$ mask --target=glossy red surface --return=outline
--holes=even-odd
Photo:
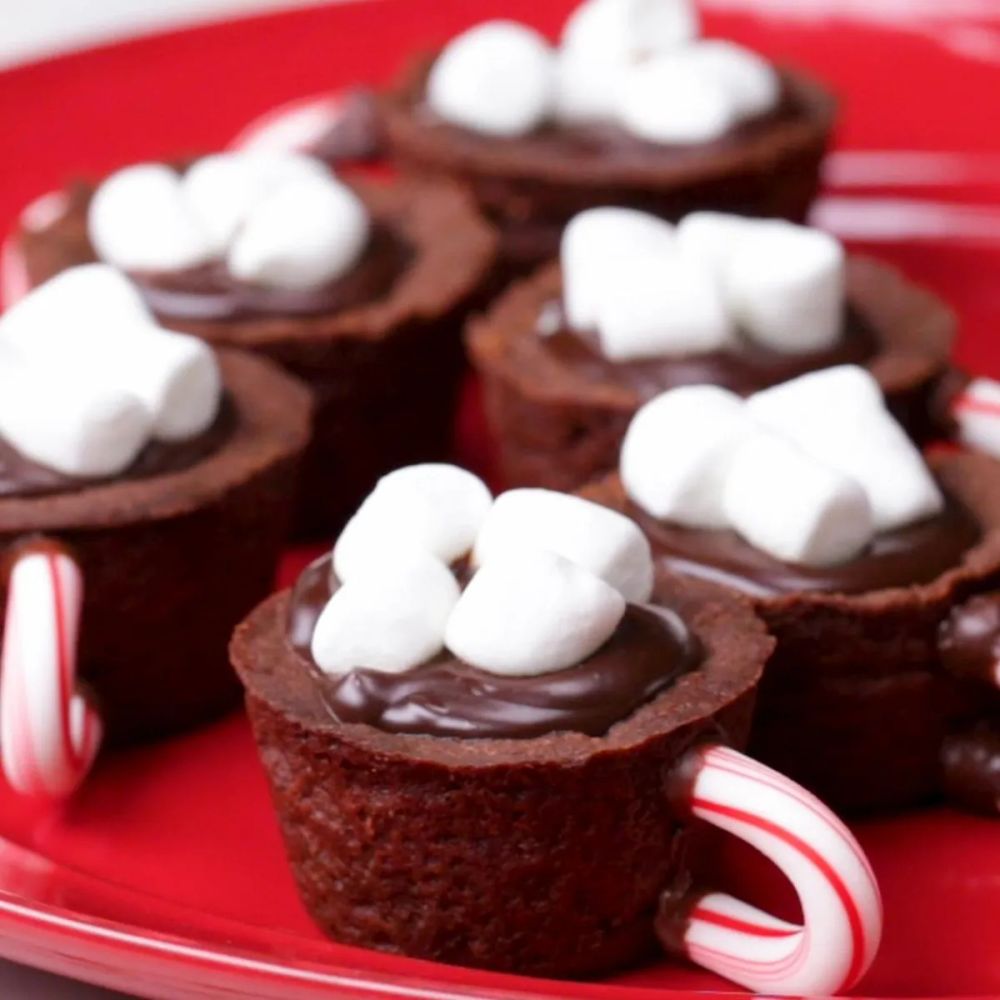
[[[297,901],[247,726],[237,714],[212,727],[168,743],[106,758],[76,799],[59,809],[28,803],[0,788],[0,954],[81,978],[154,996],[486,996],[534,997],[681,998],[706,990],[738,991],[706,973],[666,961],[627,972],[605,983],[580,985],[489,974],[337,946],[320,938]],[[798,14],[761,17],[713,9],[707,17],[709,31],[729,35],[830,78],[844,96],[844,122],[830,175],[838,187],[823,204],[819,218],[905,268],[952,299],[963,322],[960,359],[991,375],[1000,375],[1000,235],[1000,130],[987,126],[1000,120],[1000,21],[910,20],[904,29],[893,23],[803,16],[822,4],[787,4]],[[553,29],[572,4],[566,0],[386,0],[313,9],[151,38],[30,66],[0,76],[0,228],[8,228],[22,204],[70,178],[137,159],[217,147],[267,106],[358,80],[383,80],[406,49],[447,36],[460,26],[501,12]],[[1000,996],[1000,824],[938,809],[858,823],[855,827],[880,877],[887,906],[883,951],[857,994],[869,996]],[[788,910],[787,889],[764,864],[722,842],[712,878]],[[488,458],[474,386],[470,386],[458,433],[461,456],[482,468]],[[954,152],[953,158],[858,156],[856,150]],[[285,561],[286,580],[310,553],[296,552]]]

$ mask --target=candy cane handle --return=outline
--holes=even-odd
[[[690,814],[735,835],[765,854],[789,878],[799,897],[804,917],[801,925],[786,922],[726,894],[698,889],[662,899],[656,927],[662,944],[690,960],[752,990],[775,995],[832,995],[850,988],[867,970],[879,946],[882,923],[882,906],[877,884],[863,851],[846,827],[816,798],[784,776],[728,747],[709,745],[693,751],[678,770],[684,777],[679,805]]]
[[[8,575],[6,611],[0,656],[0,758],[5,776],[12,787],[23,794],[59,799],[73,792],[89,772],[100,745],[102,729],[97,713],[75,686],[78,632],[83,600],[83,579],[79,566],[61,546],[41,539],[19,549]]]

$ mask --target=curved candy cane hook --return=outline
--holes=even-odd
[[[869,864],[855,838],[827,807],[798,785],[769,768],[727,747],[709,746],[692,751],[696,757],[686,759],[687,775],[681,804],[689,813],[746,841],[774,862],[791,881],[801,901],[804,919],[801,926],[782,921],[727,894],[697,890],[678,900],[664,897],[657,930],[664,944],[696,963],[753,990],[778,995],[831,995],[848,989],[866,972],[878,949],[882,925],[882,907],[878,887]]]
[[[89,771],[101,743],[102,727],[98,714],[75,688],[77,642],[83,595],[82,571],[65,550],[46,541],[24,547],[16,557],[8,577],[7,603],[0,661],[0,732],[3,770],[11,786],[23,794],[53,798],[63,797],[76,789]]]

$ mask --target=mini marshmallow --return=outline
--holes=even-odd
[[[628,64],[593,60],[572,49],[562,49],[556,53],[554,68],[553,115],[560,122],[571,125],[592,122],[613,120],[615,116],[618,89]]]
[[[980,377],[972,380],[952,404],[951,414],[957,425],[959,441],[968,447],[1000,458],[1000,383],[992,379]]]
[[[469,553],[492,503],[490,491],[477,476],[453,465],[428,463],[401,468],[382,477],[343,530],[333,550],[333,568],[339,580],[348,581],[372,563],[392,563],[396,552],[402,549],[414,549],[431,554],[447,564]]]
[[[331,178],[330,170],[320,161],[307,155],[296,153],[241,152],[209,155],[198,160],[189,167],[181,180],[182,193],[212,240],[215,252],[221,255],[235,238],[240,228],[259,203],[282,186],[316,178]]]
[[[717,39],[697,40],[678,53],[683,59],[720,83],[729,95],[739,119],[766,113],[778,103],[781,86],[779,77],[770,64],[755,52],[729,41]]]
[[[663,257],[671,253],[674,247],[673,228],[670,224],[650,214],[627,208],[602,207],[582,211],[568,223],[561,237],[560,254],[563,276],[563,298],[567,321],[575,329],[590,330],[597,329],[599,305],[606,282],[610,279],[614,262],[620,258]]]
[[[561,36],[561,47],[594,64],[605,63],[624,64],[637,61],[659,52],[672,50],[689,42],[697,36],[699,29],[696,7],[688,0],[586,0],[577,7],[566,21]]]
[[[384,567],[372,566],[354,576],[335,591],[318,618],[313,634],[311,648],[314,661],[327,674],[340,674],[363,668],[395,673],[410,669],[428,660],[441,650],[446,625],[459,597],[459,586],[450,570],[439,560],[425,553],[399,553],[390,573],[384,572]]]
[[[707,210],[689,213],[678,222],[675,231],[676,246],[681,253],[711,271],[721,283],[724,264],[737,249],[739,244],[753,224],[753,220],[733,214]]]
[[[107,178],[98,188],[90,204],[88,215],[88,232],[97,255],[103,260],[125,270],[138,271],[171,271],[197,266],[210,260],[216,251],[215,243],[184,196],[179,175],[168,167],[157,164],[141,164],[121,170]]]
[[[653,516],[693,527],[720,528],[729,526],[723,500],[726,481],[731,463],[747,438],[756,433],[756,427],[748,417],[742,400],[733,393],[715,386],[699,385],[668,390],[642,406],[631,421],[620,452],[620,473],[624,488],[634,502]]]
[[[818,230],[781,221],[756,220],[747,227],[734,252],[724,261],[723,288],[733,317],[749,335],[766,346],[788,353],[816,351],[833,345],[840,336],[844,310],[845,257],[842,245],[833,237]]]
[[[23,363],[49,368],[58,363],[71,366],[77,377],[114,390],[128,392],[144,403],[152,419],[151,435],[162,440],[180,440],[200,433],[215,420],[222,395],[221,378],[214,353],[205,343],[192,336],[161,330],[130,281],[110,265],[93,264],[70,268],[39,286],[0,319],[0,343],[17,354]]]
[[[944,500],[920,453],[884,405],[872,376],[855,366],[841,366],[809,374],[750,397],[747,410],[757,420],[791,439],[816,459],[857,480],[868,495],[877,531],[890,530],[941,512]]]
[[[465,588],[446,625],[445,644],[452,653],[477,667],[500,675],[531,676],[565,669],[586,659],[611,637],[625,612],[626,602],[620,593],[597,575],[548,550],[519,547],[510,552],[494,554],[485,562]]]
[[[26,457],[68,476],[105,477],[121,472],[133,462],[149,437],[151,418],[145,406],[135,395],[88,378],[85,374],[63,369],[47,371],[40,366],[23,364],[19,358],[6,350],[0,351],[0,436]]]
[[[218,415],[222,394],[222,378],[214,352],[199,338],[149,327],[144,331],[136,330],[133,336],[121,338],[101,353],[100,364],[105,368],[100,376],[137,395],[152,415],[151,433],[154,438],[165,441],[183,440],[201,433],[211,425]],[[86,363],[87,355],[82,352],[81,364]]]
[[[723,493],[723,508],[732,527],[754,546],[783,561],[814,566],[824,566],[846,561],[859,554],[871,541],[874,531],[871,508],[866,493],[855,480],[815,460],[794,445],[777,435],[759,434],[745,442],[731,462]]]
[[[82,348],[90,347],[92,337],[118,333],[153,324],[153,316],[132,282],[116,268],[106,264],[95,263],[69,267],[33,289],[0,316],[0,341],[22,353],[35,349],[63,351],[62,342],[83,341]]]
[[[442,119],[475,131],[496,136],[518,136],[531,131],[548,116],[552,103],[554,66],[553,55],[545,39],[534,30],[512,21],[496,20],[483,23],[457,36],[444,49],[432,68],[427,83],[427,102]]]
[[[599,576],[622,594],[626,601],[640,603],[650,600],[653,584],[653,565],[649,543],[636,524],[622,514],[581,498],[548,490],[527,488],[510,490],[498,496],[481,527],[473,551],[473,562],[481,565],[515,550],[519,546],[543,548],[556,553]]]
[[[230,272],[239,279],[263,285],[290,288],[314,287],[344,274],[359,257],[368,239],[369,223],[364,205],[350,189],[329,175],[301,177],[296,183],[281,185],[251,211],[231,245],[227,259]]]
[[[700,354],[722,349],[733,344],[735,330],[725,310],[722,296],[718,286],[706,270],[677,253],[633,257],[622,257],[608,262],[600,291],[597,313],[597,326],[602,353],[612,361],[626,361],[650,357]]]
[[[624,74],[616,94],[617,117],[622,126],[639,138],[655,143],[685,145],[707,142],[726,134],[738,120],[738,102],[719,78],[682,54],[670,52],[632,65]]]

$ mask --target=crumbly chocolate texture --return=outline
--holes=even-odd
[[[320,928],[342,942],[442,961],[542,975],[593,976],[634,962],[654,948],[653,922],[659,893],[683,875],[682,848],[690,832],[671,812],[664,786],[672,769],[691,745],[711,738],[742,747],[748,729],[755,685],[773,644],[744,601],[708,593],[699,583],[680,582],[661,593],[683,616],[707,648],[703,664],[600,738],[567,731],[526,739],[461,739],[387,733],[364,724],[338,724],[324,707],[306,662],[291,649],[286,634],[287,592],[267,600],[235,632],[230,654],[246,690],[247,706],[301,896]]]
[[[384,298],[335,313],[316,316],[272,317],[230,321],[162,320],[171,328],[196,334],[214,345],[246,348],[274,360],[309,385],[315,397],[314,436],[304,460],[303,483],[294,527],[299,535],[329,535],[347,519],[382,473],[410,463],[445,458],[450,451],[453,419],[464,362],[460,329],[468,311],[479,304],[495,257],[496,233],[478,216],[470,199],[454,185],[402,179],[391,182],[351,181],[376,221],[395,232],[413,251],[408,267]],[[95,259],[86,233],[86,214],[93,187],[79,184],[71,190],[70,207],[52,226],[36,232],[22,230],[19,236],[31,282],[36,285],[67,267]]]
[[[749,752],[807,786],[840,810],[859,812],[915,804],[941,793],[940,757],[946,734],[977,715],[980,696],[942,667],[938,649],[938,629],[950,609],[973,593],[995,587],[1000,579],[1000,464],[985,456],[951,453],[931,456],[931,465],[948,494],[967,508],[983,530],[980,541],[967,551],[961,563],[929,583],[857,594],[805,593],[758,598],[754,604],[778,643],[761,683]],[[582,490],[581,495],[617,510],[632,510],[617,475],[611,475]],[[661,586],[672,586],[662,566],[657,568]]]
[[[530,278],[510,288],[485,315],[470,323],[466,338],[472,361],[482,376],[487,414],[498,448],[502,475],[506,486],[542,486],[566,491],[580,486],[617,467],[619,448],[633,414],[647,400],[623,380],[598,379],[572,366],[548,348],[535,327],[544,305],[562,297],[562,278],[559,266],[552,263]],[[936,296],[906,280],[897,270],[871,259],[851,257],[847,269],[847,296],[850,304],[874,334],[877,349],[866,365],[880,384],[895,415],[918,441],[930,433],[929,399],[946,371],[955,329],[954,315]]]
[[[237,703],[239,687],[227,663],[226,646],[233,626],[270,590],[292,506],[299,460],[307,442],[310,404],[305,388],[266,362],[234,351],[219,352],[224,382],[236,411],[236,428],[215,453],[184,470],[141,479],[102,484],[52,496],[0,499],[0,551],[34,535],[50,535],[68,545],[82,567],[85,585],[80,652],[80,678],[94,691],[110,743],[123,743],[159,737],[212,718]],[[0,606],[5,598],[0,580]]]
[[[500,227],[503,260],[512,273],[526,273],[552,256],[565,223],[582,210],[601,205],[629,206],[675,220],[693,210],[706,208],[802,221],[818,191],[820,167],[835,120],[835,100],[820,84],[796,72],[780,71],[788,110],[700,146],[668,147],[632,142],[630,149],[613,156],[584,149],[577,143],[559,143],[560,128],[513,139],[489,137],[435,119],[429,114],[424,99],[426,78],[435,56],[424,55],[407,66],[394,86],[382,96],[380,104],[387,149],[400,166],[411,173],[459,180],[471,190],[485,214]]]

